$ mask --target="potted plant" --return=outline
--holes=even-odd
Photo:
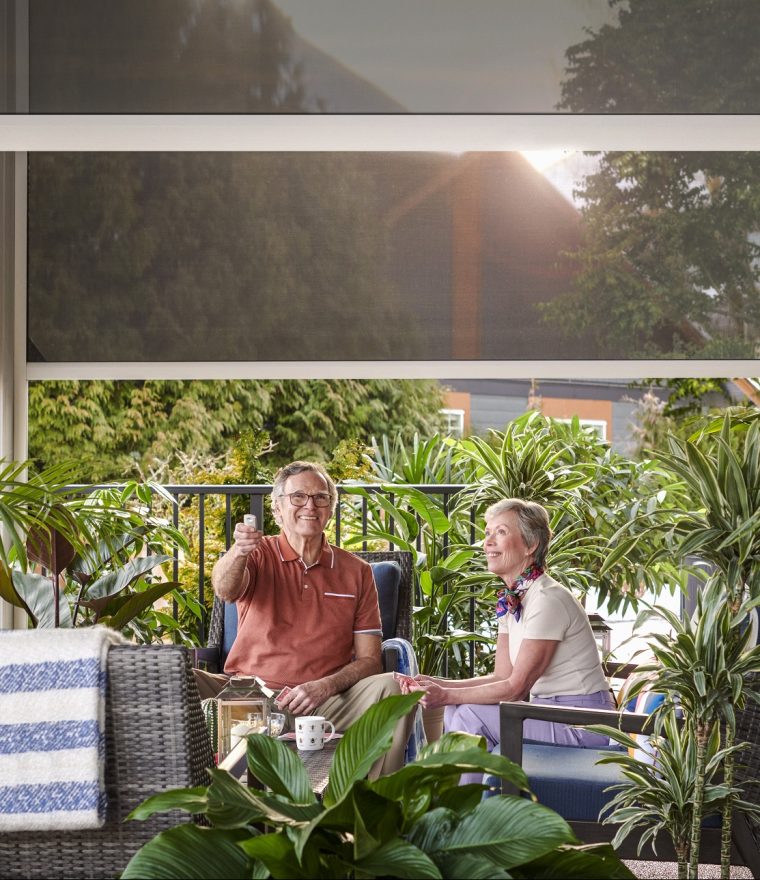
[[[390,747],[395,722],[412,708],[419,695],[386,697],[347,730],[336,751],[323,801],[317,802],[300,759],[283,743],[258,734],[248,737],[248,768],[269,790],[246,788],[221,769],[209,770],[212,782],[207,788],[176,790],[154,796],[132,812],[132,818],[145,819],[157,811],[180,809],[203,816],[211,827],[184,825],[162,832],[135,854],[122,875],[122,879],[245,877],[303,878],[326,877],[390,877],[419,878],[464,877],[633,877],[608,846],[580,847],[566,823],[556,813],[525,798],[499,795],[481,800],[484,785],[458,786],[461,771],[493,772],[525,790],[524,773],[504,757],[487,753],[483,739],[464,734],[449,734],[423,750],[416,761],[390,775],[370,782],[364,777],[374,761]]]

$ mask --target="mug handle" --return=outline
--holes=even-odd
[[[325,718],[324,725],[329,725],[331,729],[330,735],[324,738],[325,743],[330,741],[335,735],[335,729],[333,723]]]

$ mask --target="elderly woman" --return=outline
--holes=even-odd
[[[547,512],[539,503],[506,498],[486,510],[484,549],[488,570],[505,584],[497,595],[498,634],[494,674],[465,680],[454,680],[417,676],[417,686],[402,685],[402,690],[424,690],[423,707],[445,706],[445,731],[462,731],[485,736],[490,750],[499,744],[499,702],[528,699],[537,703],[614,709],[614,701],[601,667],[599,655],[586,612],[571,592],[545,572],[545,560],[551,533]],[[591,748],[609,743],[606,737],[562,724],[528,720],[523,728],[527,739]]]

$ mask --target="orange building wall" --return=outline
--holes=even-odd
[[[464,430],[465,434],[469,434],[471,430],[471,411],[470,392],[444,391],[444,407],[452,409],[460,409],[464,411]]]
[[[552,398],[542,397],[541,410],[545,416],[552,418],[570,419],[576,416],[581,419],[597,420],[606,422],[606,437],[608,441],[612,441],[612,401],[606,401]]]

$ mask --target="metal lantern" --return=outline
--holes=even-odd
[[[271,690],[263,686],[263,682],[254,677],[233,677],[228,684],[219,694],[217,698],[218,726],[218,760],[222,761],[243,738],[251,733],[267,733],[269,721]]]

